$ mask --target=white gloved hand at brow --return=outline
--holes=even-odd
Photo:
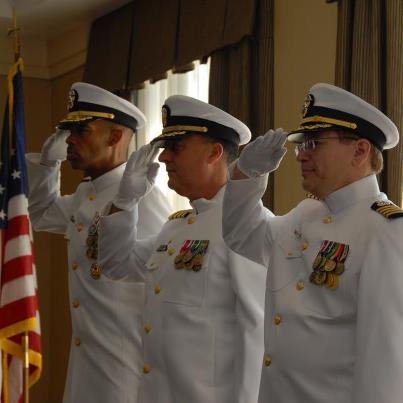
[[[70,130],[63,130],[57,129],[56,132],[49,136],[43,145],[41,151],[40,164],[48,166],[56,166],[57,162],[66,160],[67,152],[67,146],[66,139],[70,134]]]
[[[245,146],[241,152],[237,165],[239,170],[248,177],[257,177],[273,171],[277,169],[287,150],[284,144],[286,140],[287,134],[282,128],[279,128],[274,130],[270,130],[262,136],[257,137],[256,139]]]
[[[143,197],[149,192],[150,192],[155,182],[159,167],[158,163],[153,161],[159,152],[159,148],[151,145],[152,144],[147,144],[131,154],[121,180],[118,192],[113,201],[113,205],[123,210],[132,210],[142,197]]]

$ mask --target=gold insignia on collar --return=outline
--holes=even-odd
[[[68,96],[68,102],[67,107],[68,111],[69,111],[73,110],[78,100],[78,93],[75,89],[71,89]]]
[[[403,210],[390,201],[376,201],[371,205],[371,209],[382,215],[388,219],[393,219],[401,217],[403,217]]]
[[[176,212],[172,214],[168,217],[168,220],[171,220],[180,218],[184,218],[188,216],[194,210],[188,209],[190,210],[181,210]]]
[[[309,192],[305,194],[306,198],[317,200],[319,201],[321,199],[319,198],[313,194]]]
[[[314,99],[313,95],[309,94],[308,93],[304,101],[303,107],[301,112],[303,118],[305,117],[308,111],[310,106],[313,105],[314,101]]]

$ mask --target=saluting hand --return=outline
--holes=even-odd
[[[49,136],[43,145],[41,151],[40,164],[48,166],[55,166],[58,161],[62,161],[66,160],[67,152],[67,146],[66,139],[70,134],[70,130],[63,130],[57,129],[56,132]]]
[[[287,133],[281,128],[270,130],[262,136],[257,137],[256,139],[245,146],[240,155],[237,165],[239,170],[248,177],[256,177],[273,171],[277,169],[287,150],[284,144],[286,140]]]
[[[117,195],[113,201],[113,205],[124,210],[131,210],[139,202],[140,198],[146,195],[152,188],[155,182],[159,167],[159,163],[153,161],[158,153],[159,149],[151,144],[147,144],[131,154],[122,177]]]

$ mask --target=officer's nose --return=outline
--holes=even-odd
[[[311,159],[312,152],[308,151],[310,150],[305,150],[301,149],[296,152],[296,160],[299,162],[307,161]]]
[[[162,152],[160,154],[158,158],[159,161],[163,163],[167,163],[167,162],[171,161],[173,153],[173,151],[168,147],[166,148],[164,148]]]

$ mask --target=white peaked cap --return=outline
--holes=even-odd
[[[137,107],[130,102],[104,89],[94,85],[82,82],[77,82],[72,85],[69,95],[68,106],[68,113],[66,118],[59,123],[59,128],[63,129],[67,129],[72,125],[85,121],[96,119],[106,119],[130,128],[134,130],[142,128],[146,122],[146,117]]]
[[[214,106],[189,96],[175,95],[166,99],[162,109],[162,113],[163,131],[159,136],[153,139],[153,143],[158,141],[178,138],[185,135],[192,134],[207,135],[218,139],[222,139],[240,145],[250,142],[251,134],[249,128],[242,122],[233,116],[222,110]]]

